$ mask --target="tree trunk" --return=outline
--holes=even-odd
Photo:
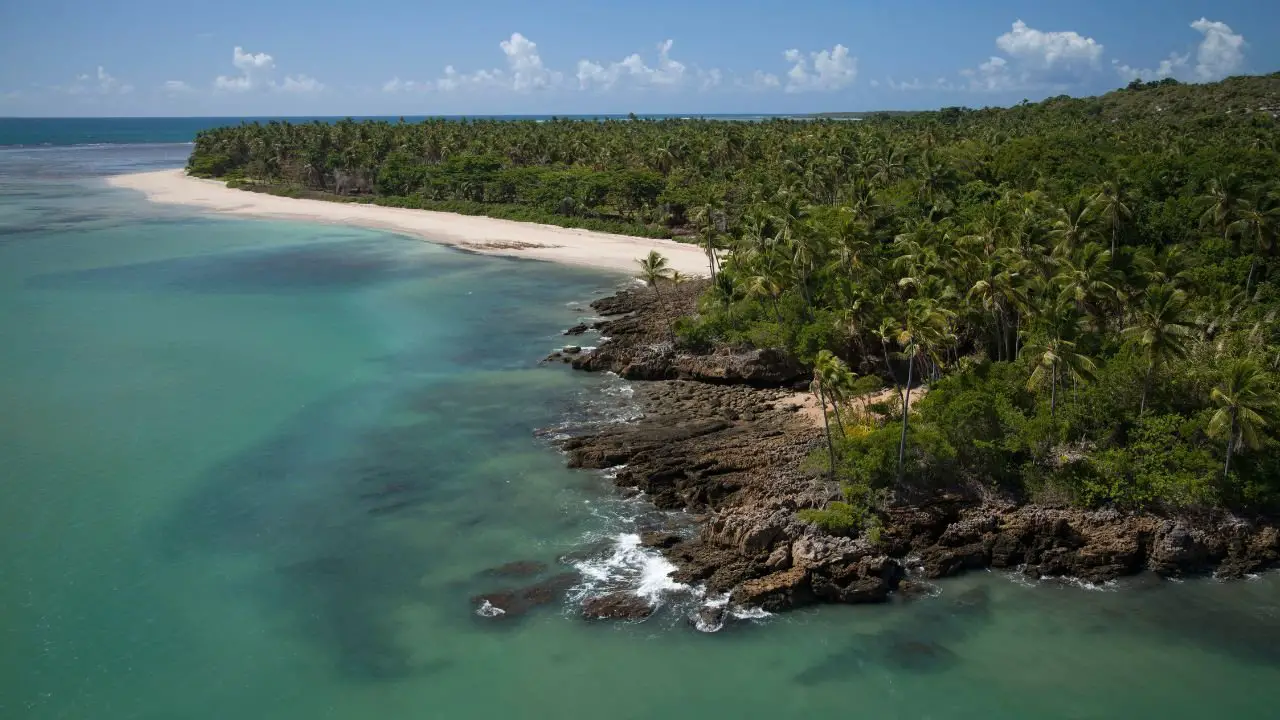
[[[1055,362],[1052,367],[1051,382],[1051,418],[1056,418],[1056,399],[1057,377],[1057,365]]]
[[[1251,263],[1250,271],[1248,277],[1246,286],[1245,297],[1247,303],[1256,266],[1257,257],[1254,253]]]
[[[902,398],[902,389],[891,363],[887,348],[887,345],[882,338],[882,347],[886,364],[886,369],[890,375],[900,399]]]
[[[1140,405],[1140,418],[1145,412],[1145,404],[1148,394],[1154,368],[1154,363],[1148,365],[1148,368],[1144,379],[1143,390]]]
[[[903,415],[898,456],[898,482],[901,483],[903,479],[904,471],[905,447],[908,427],[909,409],[909,401],[911,389],[913,361],[908,363],[908,373],[907,382],[903,394],[903,402],[902,411]]]
[[[1111,261],[1114,266],[1115,260],[1115,256],[1117,244],[1118,226],[1113,225],[1112,231],[1111,250]]]
[[[1229,475],[1233,448],[1237,431],[1236,411],[1233,407],[1232,414],[1232,421],[1226,449],[1226,456],[1224,468],[1224,479],[1228,479]]]
[[[818,383],[819,395],[823,417],[825,434],[829,452],[830,470],[831,477],[834,477],[836,468],[836,459],[827,415],[825,395],[821,382]]]
[[[840,431],[843,438],[847,437],[839,406],[837,400],[833,397],[831,404]]]

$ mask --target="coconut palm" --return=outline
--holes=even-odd
[[[1277,225],[1280,225],[1280,203],[1276,203],[1272,198],[1259,193],[1253,200],[1242,200],[1236,205],[1235,215],[1236,219],[1227,226],[1226,233],[1229,237],[1237,237],[1245,243],[1252,256],[1245,292],[1248,297],[1260,254],[1270,253],[1274,247],[1277,231]]]
[[[828,399],[838,410],[837,396],[840,392],[840,386],[844,381],[843,374],[847,371],[842,362],[827,350],[822,350],[815,360],[811,387],[818,397],[823,417],[825,436],[828,448],[831,472],[834,474],[836,467],[836,457],[827,410]],[[843,424],[837,414],[837,422],[843,433]]]
[[[1026,384],[1028,390],[1035,391],[1048,384],[1050,389],[1050,415],[1056,417],[1057,391],[1059,383],[1069,379],[1076,383],[1092,381],[1096,370],[1096,365],[1092,358],[1079,351],[1077,343],[1085,320],[1073,303],[1052,303],[1040,311],[1037,317],[1031,342],[1022,347],[1021,352],[1032,360],[1032,372]]]
[[[1102,187],[1091,199],[1090,203],[1092,212],[1103,221],[1111,233],[1110,253],[1113,258],[1117,250],[1118,237],[1122,229],[1132,218],[1133,213],[1130,207],[1130,201],[1122,185],[1116,181],[1110,180],[1103,183]]]
[[[1229,173],[1223,176],[1211,179],[1204,194],[1198,199],[1204,209],[1200,218],[1201,227],[1211,227],[1224,237],[1227,233],[1227,228],[1235,221],[1237,212],[1243,199],[1244,189],[1243,183],[1236,173]]]
[[[938,347],[949,337],[951,312],[939,306],[930,298],[915,298],[908,302],[907,312],[895,338],[907,363],[908,373],[906,383],[903,387],[902,422],[899,445],[897,474],[899,483],[903,479],[906,444],[909,423],[910,405],[914,367],[919,359],[933,355],[935,360]]]
[[[653,289],[655,295],[660,296],[659,284],[662,280],[670,278],[673,271],[669,266],[666,258],[655,250],[651,250],[646,257],[636,259],[641,271],[636,277],[644,282],[647,286]]]
[[[1255,359],[1246,357],[1234,360],[1226,367],[1222,381],[1212,390],[1211,400],[1219,407],[1210,420],[1207,430],[1210,437],[1226,440],[1224,471],[1224,478],[1229,476],[1233,453],[1247,448],[1258,449],[1262,444],[1261,429],[1268,427],[1268,421],[1276,405],[1276,394],[1269,377]]]
[[[1133,324],[1123,330],[1123,335],[1141,345],[1147,364],[1139,413],[1144,414],[1152,377],[1159,366],[1173,358],[1182,358],[1186,356],[1186,338],[1193,333],[1193,326],[1186,314],[1186,294],[1170,285],[1156,285],[1148,289]]]

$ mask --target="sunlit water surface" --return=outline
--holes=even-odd
[[[629,549],[627,533],[653,517],[641,501],[621,501],[600,474],[567,470],[546,437],[569,427],[633,413],[625,383],[537,364],[596,297],[624,278],[543,264],[478,257],[390,234],[328,226],[201,217],[102,186],[102,174],[180,165],[187,145],[0,149],[0,717],[124,719],[596,718],[821,717],[928,718],[1275,717],[1280,690],[1280,583],[1273,574],[1243,582],[1133,580],[1100,591],[981,573],[941,583],[934,598],[875,607],[828,608],[731,623],[717,634],[699,632],[688,622],[698,594],[663,581],[661,560]],[[480,618],[471,596],[514,582],[482,571],[518,559],[577,574],[574,587],[524,618]],[[589,624],[575,614],[573,598],[610,587],[646,592],[662,607],[641,624]]]

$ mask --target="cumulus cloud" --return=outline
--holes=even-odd
[[[251,73],[257,71],[264,71],[274,68],[274,60],[272,56],[266,53],[246,53],[240,46],[236,46],[233,51],[233,65],[238,69],[245,73]]]
[[[1123,80],[1143,79],[1152,80],[1184,76],[1187,69],[1190,55],[1185,54],[1181,55],[1172,52],[1169,57],[1162,61],[1154,68],[1137,68],[1121,63],[1117,60],[1112,61],[1114,68]]]
[[[512,81],[512,89],[518,92],[552,87],[560,83],[561,77],[559,73],[555,73],[545,68],[537,49],[537,45],[516,31],[510,39],[500,43],[501,48],[506,56]]]
[[[506,59],[507,69],[482,69],[471,72],[461,72],[452,65],[446,65],[443,76],[431,81],[401,80],[398,76],[383,84],[382,91],[388,93],[401,93],[434,91],[449,92],[486,89],[495,90],[504,89],[522,93],[557,88],[563,84],[563,73],[552,70],[545,66],[535,43],[516,31],[509,38],[498,43]]]
[[[231,92],[244,92],[264,86],[268,82],[269,75],[274,68],[274,58],[268,53],[248,53],[240,46],[234,46],[232,64],[240,71],[240,75],[230,76],[218,75],[214,81],[214,89]]]
[[[622,83],[629,83],[640,86],[652,86],[667,87],[678,86],[685,80],[687,68],[684,64],[670,57],[670,52],[674,42],[668,39],[658,45],[658,63],[654,66],[649,66],[639,54],[632,54],[620,61],[604,64],[584,59],[579,61],[576,75],[580,89],[598,88],[607,90],[615,87]]]
[[[975,69],[965,69],[959,73],[969,79],[970,89],[994,92],[1013,89],[1017,84],[1013,75],[1010,71],[1008,61],[998,56],[991,56],[986,62],[982,63]]]
[[[810,53],[808,57],[796,49],[785,50],[784,57],[793,66],[787,73],[786,92],[821,91],[829,91],[841,89],[853,83],[857,74],[857,58],[849,56],[849,49],[838,43],[830,50],[822,50]]]
[[[1229,26],[1222,22],[1210,21],[1203,17],[1190,24],[1192,28],[1198,31],[1204,36],[1197,50],[1197,64],[1195,68],[1196,77],[1204,81],[1209,81],[1221,79],[1240,69],[1243,64],[1245,43],[1243,36],[1233,32]]]
[[[976,67],[962,70],[959,74],[968,79],[970,90],[997,92],[1048,86],[1066,86],[1080,83],[1099,67],[1105,47],[1093,39],[1072,31],[1044,31],[1030,27],[1020,19],[1012,24],[1010,31],[996,37],[996,46],[1005,55],[993,56]]]
[[[232,55],[232,64],[240,73],[230,76],[220,75],[216,77],[213,83],[215,90],[236,93],[265,89],[298,94],[312,93],[324,90],[324,84],[314,78],[304,74],[286,75],[281,83],[272,78],[276,67],[274,56],[264,52],[253,53],[245,51],[241,46],[235,46]]]
[[[102,95],[125,94],[133,91],[132,85],[123,83],[107,72],[103,66],[97,66],[95,74],[79,74],[72,83],[63,89],[68,93],[74,95],[82,95],[93,94]]]
[[[1190,52],[1182,54],[1173,52],[1153,68],[1133,67],[1113,59],[1113,66],[1122,79],[1128,80],[1139,79],[1154,80],[1172,77],[1182,80],[1207,82],[1219,80],[1241,69],[1244,61],[1244,50],[1247,46],[1243,36],[1233,31],[1227,24],[1202,18],[1188,26],[1202,34],[1202,38],[1195,51],[1196,64],[1192,65]]]
[[[1046,32],[1031,28],[1023,21],[1016,20],[1010,31],[997,38],[996,44],[999,49],[1029,70],[1052,72],[1064,69],[1074,70],[1083,67],[1097,67],[1105,47],[1091,38],[1085,37],[1073,31],[1060,31]]]

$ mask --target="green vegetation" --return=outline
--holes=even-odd
[[[1206,84],[1140,83],[1095,99],[1054,98],[1004,109],[962,109],[860,119],[733,123],[702,121],[336,123],[247,125],[201,133],[189,166],[192,172],[417,207],[456,202],[487,215],[523,208],[560,221],[616,222],[628,232],[686,235],[706,248],[713,281],[695,317],[676,323],[680,341],[691,347],[719,344],[783,347],[815,366],[815,393],[829,414],[825,463],[844,483],[846,500],[805,517],[829,527],[860,527],[877,493],[980,484],[1025,497],[1129,508],[1169,509],[1214,506],[1273,511],[1280,502],[1280,466],[1274,418],[1280,369],[1280,266],[1273,254],[1280,218],[1279,74]],[[861,379],[897,388],[872,403]]]

